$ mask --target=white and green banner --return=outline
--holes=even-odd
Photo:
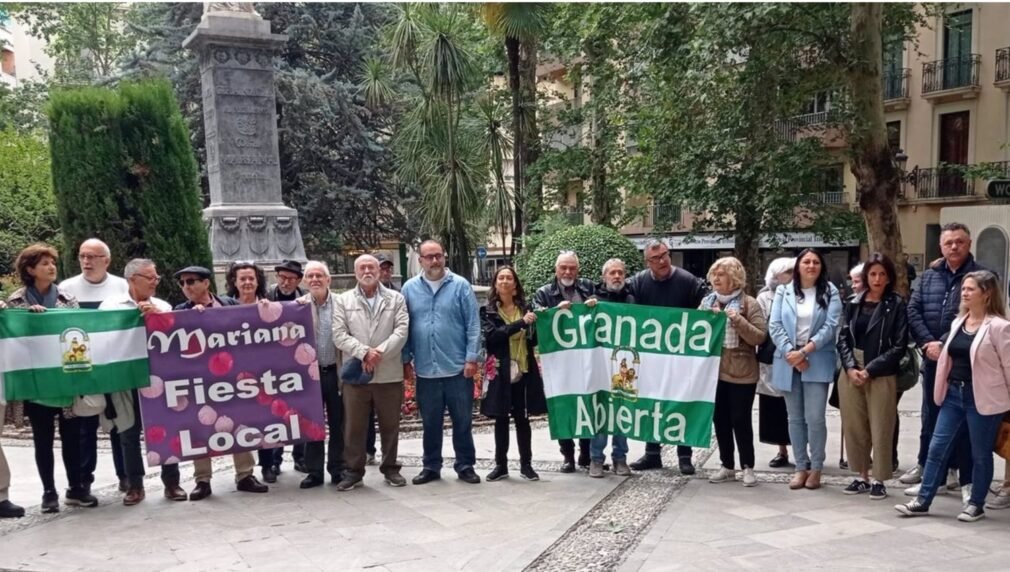
[[[85,310],[52,310],[42,313],[31,313],[25,310],[7,309],[0,312],[0,394],[7,400],[24,400],[41,401],[51,405],[71,404],[74,396],[114,392],[147,386],[150,382],[144,320],[136,309],[109,311]]]
[[[598,434],[623,435],[637,440],[704,447],[710,446],[712,419],[726,319],[722,313],[600,302],[593,309],[579,303],[566,310],[553,309],[538,315],[537,335],[549,412],[549,425],[552,438],[588,438]]]

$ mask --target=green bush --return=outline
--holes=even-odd
[[[610,258],[619,258],[625,262],[629,276],[642,268],[642,255],[631,241],[612,228],[599,225],[581,225],[567,228],[545,237],[519,268],[520,277],[527,292],[531,293],[554,278],[554,266],[559,252],[563,250],[572,250],[578,255],[580,263],[580,276],[596,282],[600,282],[603,264]]]
[[[50,152],[44,137],[36,133],[21,133],[9,128],[0,131],[0,292],[4,289],[3,276],[14,272],[14,261],[19,252],[26,246],[35,242],[46,242],[56,245],[59,241],[59,224],[55,200],[53,196],[50,169]]]

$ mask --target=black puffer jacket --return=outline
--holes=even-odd
[[[635,298],[628,283],[625,284],[621,290],[617,292],[613,292],[607,289],[605,282],[600,282],[596,287],[596,297],[601,301],[631,304],[635,304]]]
[[[955,273],[950,270],[945,260],[941,259],[935,263],[921,276],[919,287],[913,292],[908,307],[908,317],[910,332],[916,343],[920,347],[930,342],[939,341],[940,337],[949,331],[960,305],[960,292],[961,282],[965,274],[975,271],[989,269],[976,262],[970,253],[965,261]]]
[[[892,291],[885,295],[872,314],[863,342],[864,352],[864,364],[857,364],[853,351],[856,346],[854,335],[851,328],[862,304],[865,293],[859,294],[852,302],[846,305],[844,312],[844,323],[838,338],[837,346],[841,362],[845,370],[862,367],[874,378],[898,374],[900,361],[906,350],[908,343],[908,321],[906,304],[898,294]]]
[[[553,308],[564,300],[559,282],[556,278],[554,280],[538,289],[533,298],[533,309],[540,310]],[[595,286],[590,280],[582,278],[577,278],[574,285],[584,302],[595,295]]]
[[[490,304],[480,308],[481,328],[486,349],[487,359],[484,365],[483,375],[490,379],[487,393],[480,406],[480,413],[490,417],[505,417],[512,413],[512,391],[509,370],[511,358],[509,338],[520,331],[524,331],[527,350],[528,370],[521,382],[525,384],[525,415],[537,415],[547,413],[546,399],[542,377],[534,353],[536,341],[535,326],[526,324],[522,319],[511,323],[506,323],[499,314],[498,309]],[[530,308],[521,308],[521,314],[525,314]],[[496,362],[496,367],[488,365],[492,360]],[[523,412],[514,412],[521,416]]]

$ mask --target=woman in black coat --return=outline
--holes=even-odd
[[[482,330],[487,356],[484,373],[485,383],[489,383],[487,393],[481,404],[481,413],[495,419],[495,456],[496,466],[486,477],[489,482],[508,478],[507,454],[509,446],[509,415],[514,420],[520,456],[520,475],[527,480],[539,480],[539,475],[532,469],[531,431],[529,416],[547,413],[543,382],[534,353],[536,316],[526,302],[518,276],[512,267],[502,266],[495,274],[487,306],[480,309]]]

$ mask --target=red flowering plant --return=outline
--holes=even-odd
[[[404,417],[412,417],[417,415],[418,409],[416,401],[416,379],[404,380],[404,396],[403,403],[401,407],[401,412]]]

